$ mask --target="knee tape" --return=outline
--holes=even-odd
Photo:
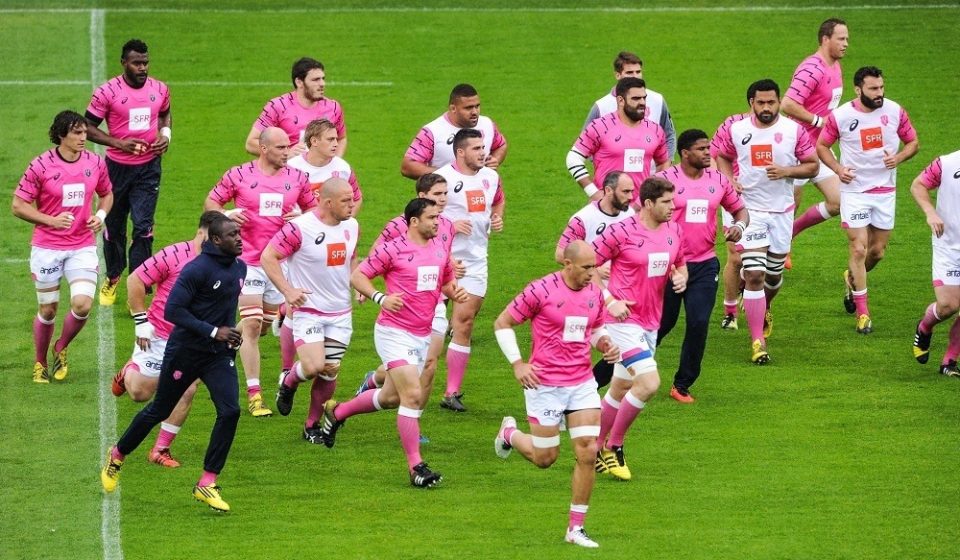
[[[548,437],[531,436],[532,443],[534,447],[539,448],[550,448],[559,447],[560,443],[560,438],[559,434],[554,436]]]
[[[71,299],[78,296],[85,296],[92,299],[96,293],[96,283],[85,280],[77,280],[70,283],[70,293]]]
[[[775,257],[767,254],[766,263],[766,273],[772,275],[781,275],[785,266],[786,257]]]
[[[262,310],[262,318],[263,322],[268,323],[272,323],[276,319],[278,315],[278,310]]]
[[[771,290],[775,290],[780,288],[783,282],[782,276],[776,276],[777,280],[772,284],[768,281],[764,281],[764,288]],[[769,270],[768,273],[769,275]]]
[[[766,254],[761,252],[745,252],[741,255],[742,267],[743,271],[758,271],[767,269],[767,261],[768,259]]]
[[[59,289],[54,291],[44,292],[37,291],[37,298],[38,304],[44,305],[57,303],[59,301],[60,295]]]
[[[346,345],[336,341],[328,340],[324,341],[325,359],[326,365],[335,365],[339,370],[339,365],[343,358],[347,349]]]
[[[568,432],[570,439],[574,439],[584,437],[598,437],[600,433],[600,425],[592,425],[590,426],[581,426],[569,428]]]
[[[254,305],[250,306],[241,306],[239,310],[241,321],[246,320],[254,320],[260,322],[263,318],[263,309],[262,305]]]

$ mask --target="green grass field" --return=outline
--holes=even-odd
[[[508,201],[505,232],[491,241],[490,291],[478,324],[465,391],[469,412],[458,416],[439,409],[437,390],[421,425],[432,441],[422,453],[446,478],[434,492],[409,488],[392,412],[351,419],[331,451],[299,438],[307,391],[301,391],[291,417],[243,418],[221,483],[234,512],[220,516],[192,500],[189,492],[199,473],[214,413],[203,389],[174,449],[184,468],[166,471],[144,461],[152,435],[124,466],[120,495],[104,500],[97,475],[102,459],[101,429],[111,444],[141,405],[100,395],[131,348],[133,327],[124,305],[98,310],[72,347],[69,380],[38,387],[29,380],[34,351],[29,329],[36,302],[28,271],[30,226],[6,213],[0,219],[0,306],[0,558],[348,558],[672,558],[955,558],[960,550],[960,490],[953,470],[960,461],[956,381],[939,377],[935,369],[946,343],[946,324],[935,334],[931,364],[918,366],[909,351],[915,321],[931,298],[929,232],[906,187],[932,158],[957,149],[957,6],[906,9],[816,8],[824,2],[794,1],[790,9],[757,10],[738,0],[719,11],[708,2],[644,3],[644,10],[607,10],[605,2],[525,4],[496,0],[473,12],[450,0],[406,10],[354,0],[257,13],[260,2],[213,3],[178,0],[131,8],[126,2],[0,1],[0,101],[0,182],[4,207],[29,160],[49,146],[45,132],[57,110],[86,108],[95,76],[110,77],[120,72],[119,47],[136,36],[150,45],[151,74],[172,86],[175,139],[165,160],[155,248],[191,237],[206,194],[225,169],[246,160],[244,138],[266,99],[288,90],[289,66],[299,55],[315,56],[327,64],[328,94],[343,103],[349,131],[348,160],[357,171],[367,199],[360,217],[364,250],[411,196],[413,184],[399,175],[400,157],[418,128],[444,110],[449,89],[460,81],[473,83],[511,145],[502,174]],[[771,76],[785,88],[796,64],[813,50],[819,21],[836,14],[847,19],[852,35],[845,68],[844,102],[853,96],[852,74],[860,65],[878,65],[886,74],[887,95],[907,108],[920,135],[921,153],[900,169],[896,228],[885,260],[869,278],[875,334],[859,337],[840,303],[847,245],[836,220],[807,232],[795,245],[792,270],[775,305],[776,327],[770,346],[773,363],[761,369],[749,364],[748,333],[712,331],[695,406],[681,406],[667,397],[683,328],[671,335],[657,354],[665,382],[660,395],[633,427],[626,444],[635,480],[626,484],[599,477],[586,524],[600,551],[587,552],[563,543],[572,459],[566,440],[557,465],[541,472],[515,455],[502,463],[490,447],[502,415],[523,416],[523,397],[492,336],[492,320],[525,283],[552,270],[553,246],[568,217],[586,202],[563,165],[591,103],[612,85],[610,62],[619,49],[635,50],[644,58],[647,82],[668,99],[678,131],[697,127],[712,133],[725,116],[744,110],[747,84]],[[358,307],[337,398],[346,398],[376,359],[372,344],[373,308]],[[91,68],[92,48],[90,8],[104,9],[105,68]],[[270,395],[279,360],[275,338],[263,340],[265,392]],[[115,324],[115,347],[98,348]],[[119,541],[110,511],[119,504]]]

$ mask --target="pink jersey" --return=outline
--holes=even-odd
[[[373,244],[374,248],[387,243],[393,240],[406,237],[408,230],[408,225],[405,220],[404,216],[401,215],[391,220],[385,225],[383,230]],[[456,233],[454,223],[444,216],[439,214],[438,219],[438,233],[434,240],[442,246],[444,250],[448,255],[452,253],[453,240]]]
[[[611,268],[608,290],[615,299],[636,302],[630,308],[630,314],[623,322],[639,325],[649,331],[655,331],[659,328],[662,311],[664,290],[670,279],[671,266],[681,267],[685,265],[682,233],[679,225],[674,222],[663,223],[653,230],[647,229],[638,216],[611,226],[593,242],[598,266],[610,260]],[[619,322],[611,315],[605,312],[605,323]]]
[[[937,213],[945,224],[943,235],[939,238],[934,235],[932,239],[933,245],[960,253],[960,150],[949,154],[941,156],[934,160],[920,175],[920,182],[929,189],[938,189],[936,204]]]
[[[346,180],[352,188],[354,202],[362,199],[362,192],[355,174],[350,165],[340,157],[334,156],[330,162],[320,167],[315,166],[306,161],[303,155],[299,155],[288,160],[287,165],[303,172],[308,175],[312,190],[319,196],[319,191],[327,180],[331,178],[340,178]]]
[[[306,303],[297,310],[322,315],[343,315],[352,312],[352,292],[350,284],[351,264],[355,256],[359,233],[358,221],[350,218],[334,226],[324,224],[316,212],[312,211],[285,224],[270,241],[270,245],[285,259],[287,264],[286,277],[292,286],[307,290]]]
[[[640,183],[650,175],[655,166],[669,161],[670,155],[667,149],[665,133],[660,125],[645,119],[633,126],[629,126],[621,121],[618,113],[614,113],[594,120],[583,130],[571,149],[586,158],[592,157],[594,162],[594,183],[601,184],[608,173],[615,171],[625,171],[633,180],[637,188],[634,192],[634,203],[638,200]]]
[[[717,219],[718,209],[722,208],[732,215],[744,207],[744,202],[728,180],[719,171],[712,169],[704,169],[701,178],[691,179],[683,171],[680,165],[675,165],[657,174],[671,182],[675,187],[673,221],[679,224],[683,233],[685,252],[685,260],[689,262],[701,262],[714,258],[717,233]]]
[[[798,103],[811,113],[826,118],[828,112],[839,106],[843,91],[841,66],[839,61],[829,66],[816,52],[801,62],[795,71],[791,82],[785,95]],[[817,139],[820,129],[807,122],[799,122],[813,141]]]
[[[277,127],[285,131],[291,144],[295,144],[303,141],[303,133],[308,124],[313,120],[324,119],[331,121],[337,130],[338,138],[345,138],[346,130],[342,109],[339,103],[333,99],[325,98],[316,102],[311,107],[305,107],[301,104],[295,91],[270,99],[253,125],[256,130],[261,131],[269,127]]]
[[[33,160],[24,173],[14,194],[26,202],[34,203],[41,213],[51,216],[56,216],[64,212],[70,212],[74,217],[72,225],[66,229],[58,229],[44,225],[35,224],[31,244],[36,247],[59,250],[75,249],[95,245],[95,236],[86,224],[92,214],[91,207],[94,193],[101,197],[111,193],[112,187],[104,160],[93,152],[83,151],[76,162],[66,162],[55,148],[45,152]]]
[[[423,163],[435,168],[439,168],[454,162],[453,139],[455,135],[461,128],[450,122],[448,115],[445,113],[423,127],[412,141],[405,154],[404,158]],[[480,131],[483,136],[485,156],[507,144],[505,139],[495,124],[490,118],[481,115],[475,128]]]
[[[509,314],[518,322],[531,321],[532,347],[529,363],[538,367],[537,375],[544,385],[558,387],[578,385],[593,378],[590,339],[593,331],[603,325],[604,303],[601,290],[592,283],[579,290],[569,289],[560,272],[555,272],[529,284],[507,307]]]
[[[373,249],[370,254],[359,266],[360,273],[369,278],[383,275],[386,286],[386,294],[402,294],[403,307],[397,312],[381,309],[376,322],[381,325],[401,329],[417,336],[426,336],[430,334],[436,306],[442,295],[442,287],[455,279],[450,259],[438,243],[432,241],[421,247],[403,236]]]
[[[271,176],[264,175],[255,160],[228,170],[208,196],[222,206],[231,201],[242,210],[247,219],[241,226],[241,238],[243,242],[242,260],[249,265],[259,266],[261,252],[285,223],[283,216],[291,211],[297,204],[304,212],[316,206],[316,200],[306,175],[295,169],[286,166]]]
[[[165,340],[169,338],[174,325],[164,319],[164,311],[168,298],[180,272],[186,264],[192,260],[197,254],[192,240],[169,245],[143,262],[134,272],[146,287],[155,286],[157,291],[147,311],[148,320],[154,328],[157,337]]]
[[[576,240],[582,240],[591,244],[609,226],[632,217],[635,213],[632,207],[613,215],[608,214],[601,209],[599,200],[588,204],[572,216],[558,241],[556,249],[562,251],[572,242]]]
[[[832,111],[818,141],[828,147],[839,140],[841,155],[840,161],[843,166],[855,169],[854,179],[849,183],[841,183],[841,192],[888,192],[896,187],[896,169],[887,169],[883,163],[884,153],[894,154],[899,151],[900,142],[908,143],[916,139],[917,134],[905,110],[893,100],[885,99],[881,108],[867,112],[858,99],[847,103]]]
[[[108,130],[111,136],[122,139],[138,139],[150,143],[155,142],[159,133],[158,122],[159,115],[170,111],[170,101],[169,90],[165,84],[153,78],[148,78],[145,84],[139,89],[130,87],[122,76],[117,76],[100,86],[94,93],[86,111],[106,121]],[[149,151],[139,155],[126,153],[113,147],[106,147],[106,156],[116,162],[128,165],[140,165],[150,161],[157,156]]]

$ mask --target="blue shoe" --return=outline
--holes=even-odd
[[[430,439],[426,436],[422,434],[419,437],[419,442],[421,445],[428,444],[430,443]]]
[[[355,392],[355,396],[358,396],[364,392],[370,389],[369,385],[369,381],[375,376],[376,371],[368,371],[365,375],[362,382]]]

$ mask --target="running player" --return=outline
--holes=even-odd
[[[723,283],[723,299],[724,311],[720,326],[725,330],[738,330],[738,300],[744,288],[744,283],[741,276],[742,263],[735,242],[726,241],[727,254],[725,264],[721,272]],[[718,138],[723,138],[729,134],[729,126],[738,121],[748,117],[752,113],[742,113],[730,116],[719,126],[710,143],[710,154],[714,169],[718,168],[716,164],[719,149]],[[739,175],[739,170],[735,162],[732,169],[732,175],[727,177],[737,192],[742,194],[742,186],[736,179]],[[725,236],[727,229],[733,225],[733,217],[725,211],[721,211],[722,220]]]
[[[581,240],[590,243],[611,225],[632,217],[635,213],[631,205],[634,196],[635,186],[632,179],[625,173],[620,171],[610,171],[603,180],[603,195],[600,200],[589,203],[571,217],[558,242],[555,251],[555,259],[561,264],[566,260],[563,255],[567,246],[575,240]],[[609,265],[597,269],[604,284],[609,276]]]
[[[299,170],[307,174],[314,192],[319,192],[325,181],[331,178],[341,178],[347,180],[351,186],[354,205],[354,216],[358,213],[362,202],[362,192],[355,173],[349,164],[342,158],[337,155],[339,141],[335,125],[327,119],[318,119],[310,122],[303,132],[304,142],[307,148],[306,152],[291,158],[286,165]]]

